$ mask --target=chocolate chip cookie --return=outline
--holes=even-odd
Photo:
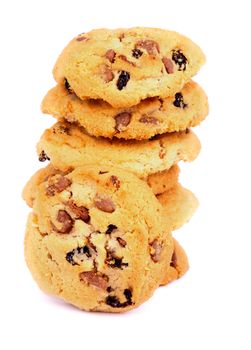
[[[75,167],[88,164],[102,164],[106,166],[112,166],[119,167],[134,173],[141,178],[145,179],[151,174],[168,169],[180,160],[191,161],[195,159],[199,153],[200,149],[200,142],[193,132],[189,130],[183,132],[163,134],[146,141],[136,141],[112,140],[101,138],[94,138],[87,134],[84,129],[74,124],[62,121],[57,123],[52,127],[44,132],[38,144],[38,151],[39,157],[46,155],[50,160],[54,167],[61,170],[66,170],[70,167]]]
[[[25,255],[28,266],[41,289],[50,294],[55,295],[80,308],[85,310],[115,312],[123,312],[136,307],[149,298],[157,287],[161,284],[166,273],[167,266],[170,265],[173,253],[173,240],[168,230],[162,207],[147,184],[132,174],[115,168],[100,166],[80,167],[69,173],[56,172],[38,185],[38,189],[33,202],[33,211],[28,220],[25,242]]]
[[[100,29],[78,35],[68,44],[59,57],[55,65],[53,72],[55,80],[82,99],[101,99],[107,102],[115,108],[126,108],[137,104],[144,99],[156,96],[163,98],[174,95],[193,76],[197,73],[205,61],[205,56],[199,47],[189,39],[175,32],[161,29],[135,27],[137,28],[111,30],[107,29]]]
[[[94,136],[113,137],[125,139],[148,139],[158,134],[162,134],[167,132],[182,131],[199,124],[208,115],[208,105],[207,96],[199,85],[190,80],[180,91],[171,96],[162,99],[158,97],[149,98],[130,108],[114,108],[107,103],[101,100],[93,100],[88,99],[82,100],[63,85],[58,85],[49,91],[42,102],[41,108],[44,113],[51,114],[59,120],[63,118],[70,122],[75,122],[84,127],[89,134]]]

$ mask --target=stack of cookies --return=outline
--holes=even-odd
[[[191,79],[206,61],[200,48],[187,38],[175,32],[148,28],[133,28],[113,30],[100,29],[79,35],[70,42],[58,58],[53,72],[57,85],[48,92],[42,103],[42,111],[55,117],[58,122],[44,132],[38,144],[39,160],[51,163],[34,174],[24,189],[23,196],[32,211],[28,219],[25,242],[25,255],[29,269],[40,287],[46,292],[60,297],[81,309],[93,311],[122,312],[137,307],[151,296],[156,288],[182,276],[189,267],[185,251],[172,236],[172,231],[180,227],[191,218],[198,204],[194,195],[179,184],[179,161],[193,161],[199,154],[200,142],[190,128],[196,126],[208,115],[208,100],[201,87]]]

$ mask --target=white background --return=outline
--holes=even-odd
[[[1,1],[0,18],[1,51],[0,56],[1,100],[0,113],[1,171],[0,284],[1,349],[99,349],[194,349],[250,349],[251,301],[250,272],[251,266],[250,253],[251,249],[250,160],[251,93],[250,89],[251,69],[250,18],[249,1],[195,1],[189,0],[121,1],[117,0],[89,1]],[[190,260],[190,269],[185,277],[169,286],[157,290],[152,298],[138,309],[128,313],[119,315],[98,314],[82,312],[43,294],[32,280],[23,258],[23,241],[26,218],[29,210],[20,197],[22,187],[35,170],[41,166],[37,160],[35,145],[44,129],[54,122],[53,117],[42,115],[39,108],[42,97],[54,84],[51,71],[57,56],[70,39],[79,33],[100,27],[128,27],[136,25],[153,26],[176,30],[190,37],[202,47],[207,56],[207,63],[195,78],[207,91],[210,101],[210,114],[206,121],[195,130],[202,142],[202,151],[195,163],[182,165],[181,183],[196,193],[200,201],[200,208],[190,222],[174,234],[186,249]]]

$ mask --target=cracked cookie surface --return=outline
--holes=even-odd
[[[88,33],[84,33],[76,37],[68,44],[59,57],[55,65],[53,72],[55,80],[82,99],[90,98],[95,99],[102,99],[114,107],[130,107],[137,104],[142,100],[149,97],[157,96],[164,98],[175,94],[192,76],[196,74],[205,61],[205,56],[199,47],[189,39],[175,32],[154,28],[137,28],[111,30],[107,29],[94,30]]]
[[[145,178],[154,173],[169,169],[180,160],[187,161],[191,161],[195,159],[199,153],[200,149],[200,142],[194,133],[189,130],[182,132],[159,135],[150,140],[144,141],[140,141],[108,140],[104,138],[95,138],[90,136],[80,127],[74,124],[62,121],[57,123],[52,127],[44,132],[38,144],[38,154],[45,153],[55,168],[62,170],[66,170],[70,167],[75,167],[88,164],[102,164],[106,166],[115,166],[132,172],[141,178]]]
[[[63,85],[58,85],[49,91],[43,100],[41,107],[42,112],[53,115],[59,120],[63,118],[70,122],[75,122],[84,127],[87,132],[91,135],[111,138],[113,137],[125,139],[148,139],[158,134],[162,134],[167,132],[182,131],[199,124],[208,115],[208,104],[207,97],[201,87],[194,82],[190,81],[184,86],[180,92],[170,97],[163,99],[157,97],[144,100],[139,104],[130,108],[113,108],[107,103],[101,100],[91,100],[87,99],[83,100],[79,99],[74,93],[68,90]]]
[[[41,289],[48,293],[59,296],[68,302],[82,309],[96,311],[123,312],[138,306],[144,301],[148,299],[161,282],[166,271],[167,264],[171,261],[173,249],[173,240],[170,233],[167,229],[167,224],[162,207],[146,183],[135,176],[119,169],[94,166],[76,168],[71,172],[56,171],[38,185],[38,189],[32,203],[33,211],[28,220],[25,241],[25,254],[27,263],[34,277]]]

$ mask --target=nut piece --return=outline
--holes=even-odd
[[[115,116],[115,123],[116,121],[115,130],[118,130],[116,131],[121,132],[125,130],[127,125],[129,124],[131,120],[131,116],[132,116],[130,112],[122,112]]]
[[[72,200],[67,203],[67,204],[70,209],[75,215],[77,219],[80,219],[87,223],[90,221],[89,210],[83,206],[77,206]]]
[[[114,50],[112,49],[110,49],[106,52],[105,57],[112,63],[114,63],[116,54]]]
[[[144,40],[140,40],[136,43],[135,48],[140,48],[144,49],[149,53],[147,54],[152,55],[154,56],[161,52],[160,51],[159,44],[156,42],[152,40],[146,39],[142,39]]]
[[[139,122],[146,124],[151,124],[155,125],[159,124],[159,120],[157,118],[146,115],[143,115],[139,120]]]
[[[74,222],[70,215],[64,210],[59,210],[57,216],[57,221],[58,221],[63,224],[62,225],[61,229],[59,229],[54,226],[53,228],[59,233],[66,234],[70,233],[71,230],[74,224]]]
[[[96,207],[100,210],[109,213],[111,213],[115,211],[115,205],[109,196],[105,195],[100,195],[98,196],[97,196],[94,202]]]
[[[101,74],[104,81],[107,83],[113,80],[114,79],[114,75],[112,71],[108,66],[104,65],[105,66],[102,66]]]
[[[171,59],[166,57],[164,57],[163,56],[162,61],[165,67],[166,71],[168,74],[172,74],[174,72],[174,68],[173,63]]]
[[[91,271],[85,271],[87,272],[82,272],[79,274],[80,280],[86,283],[88,283],[98,288],[106,290],[108,286],[108,282],[109,280],[108,276],[99,272]]]
[[[162,249],[162,242],[159,242],[156,238],[151,244],[150,242],[151,251],[150,249],[150,254],[152,259],[155,263],[159,261],[161,257]]]
[[[137,65],[133,62],[129,60],[128,59],[125,55],[120,55],[117,57],[124,61],[133,66],[135,66]]]
[[[49,185],[46,189],[46,195],[49,196],[53,196],[57,193],[59,193],[66,189],[67,187],[71,185],[71,180],[70,180],[64,176],[61,175],[57,180],[56,182],[51,185]]]

